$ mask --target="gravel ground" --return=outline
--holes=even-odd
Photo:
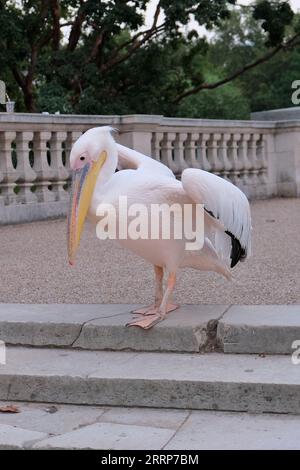
[[[1,268],[0,302],[35,303],[148,303],[153,300],[154,279],[152,267],[137,256],[121,248],[113,241],[100,242],[96,237],[94,227],[87,225],[80,247],[77,264],[73,267],[69,267],[66,257],[66,223],[64,219],[20,225],[0,227],[1,244],[0,257]],[[253,233],[253,255],[244,263],[239,263],[234,270],[235,281],[229,282],[213,273],[204,273],[192,270],[180,270],[174,299],[181,303],[277,304],[300,303],[300,199],[273,199],[266,201],[252,202]]]

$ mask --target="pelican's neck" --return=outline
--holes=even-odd
[[[112,150],[114,151],[109,150],[105,152],[107,152],[107,157],[101,169],[97,179],[94,192],[97,194],[105,193],[106,186],[109,182],[115,171],[117,167],[118,158],[117,154],[117,150],[116,148]]]
[[[111,145],[108,146],[104,149],[107,154],[106,160],[101,169],[98,176],[95,187],[91,202],[89,214],[92,218],[96,215],[96,211],[98,206],[103,200],[111,179],[117,167],[118,160],[118,156],[116,144],[115,145],[114,140]]]

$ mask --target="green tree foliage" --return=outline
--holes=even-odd
[[[249,118],[250,110],[250,105],[246,96],[244,96],[241,89],[233,83],[230,83],[219,88],[212,90],[205,90],[195,95],[185,98],[178,107],[176,115],[182,117],[216,119],[245,119]],[[211,78],[219,78],[213,76]]]
[[[233,82],[235,89],[239,89],[242,95],[248,103],[250,111],[256,111],[288,107],[292,106],[291,99],[291,85],[294,80],[299,80],[300,66],[300,42],[298,37],[292,48],[283,49],[268,61],[240,76]],[[249,10],[247,8],[235,13],[218,28],[208,53],[210,64],[222,71],[223,75],[228,75],[232,71],[247,64],[266,54],[268,37],[261,29]],[[290,34],[297,33],[300,16],[295,15],[289,29]]]
[[[263,0],[258,3],[253,14],[253,18],[257,20],[262,20],[261,26],[268,34],[268,38],[266,42],[267,45],[275,46],[284,39],[286,25],[290,24],[293,18],[293,14],[288,3],[275,1],[271,2],[267,0]]]
[[[279,85],[286,97],[288,80],[281,78],[271,85],[270,64],[278,74],[287,69],[291,56],[295,62],[293,74],[297,73],[299,58],[295,45],[298,33],[289,2],[285,0],[256,0],[245,10],[236,4],[236,0],[159,0],[150,26],[144,26],[145,12],[150,0],[0,0],[0,78],[7,82],[9,95],[17,101],[17,110],[96,114],[153,113],[177,116],[235,118],[247,117],[250,110],[269,106],[280,101],[275,91]],[[209,43],[195,31],[185,31],[192,18],[197,26],[204,26],[214,32],[213,40]],[[260,85],[255,91],[255,83],[251,82],[256,73],[259,77]],[[262,64],[254,68],[255,62],[262,59]]]

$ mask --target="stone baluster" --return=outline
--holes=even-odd
[[[219,159],[220,160],[222,165],[222,169],[219,175],[228,180],[229,178],[230,171],[232,170],[232,166],[230,161],[228,157],[228,143],[230,140],[230,134],[222,134],[220,143],[218,151]]]
[[[207,171],[211,171],[211,165],[208,159],[207,150],[207,143],[209,140],[209,134],[204,133],[206,134],[200,134],[199,139],[198,153],[198,157],[200,164],[200,168],[203,170]]]
[[[268,169],[266,153],[266,143],[264,137],[263,133],[258,140],[257,151],[257,156],[260,168],[259,174],[258,175],[260,182],[265,184],[268,180],[267,175]]]
[[[247,134],[242,134],[242,138],[241,143],[239,149],[239,159],[241,171],[242,178],[242,182],[246,185],[250,183],[250,175],[251,163],[249,157],[249,148],[250,134],[246,133]]]
[[[32,167],[30,163],[30,149],[29,144],[33,138],[33,132],[17,132],[16,141],[17,166],[16,170],[18,175],[17,184],[19,190],[17,196],[18,202],[25,203],[37,202],[37,198],[36,193],[32,192],[33,184],[36,178],[36,174]]]
[[[47,154],[47,142],[49,142],[51,138],[51,133],[42,131],[34,134],[33,146],[34,154],[34,169],[37,175],[36,182],[36,194],[39,202],[50,202],[55,201],[55,192],[49,189],[49,185],[50,186],[55,174],[53,170],[49,164]]]
[[[174,164],[176,169],[174,172],[176,176],[180,176],[182,172],[187,166],[185,159],[185,143],[187,138],[187,134],[185,133],[177,133],[176,136],[174,143]]]
[[[161,161],[166,165],[175,173],[176,173],[177,168],[176,164],[174,160],[174,150],[173,143],[176,137],[175,133],[166,132],[165,134],[164,132],[163,139],[161,145],[162,146],[161,151]]]
[[[54,173],[53,183],[53,188],[52,190],[55,194],[56,200],[64,201],[64,200],[68,199],[68,194],[64,187],[66,185],[69,175],[68,171],[63,164],[63,150],[62,143],[66,140],[67,134],[66,132],[53,132],[51,136],[50,144],[51,152],[51,167]]]
[[[2,175],[1,190],[1,194],[2,202],[6,205],[15,203],[17,198],[16,194],[14,190],[16,186],[16,181],[18,178],[18,174],[12,160],[12,144],[16,137],[16,132],[5,131],[0,133],[0,171]]]
[[[217,175],[220,175],[222,170],[223,170],[223,167],[218,155],[218,147],[219,149],[218,143],[220,142],[221,138],[221,134],[217,133],[212,133],[209,140],[207,149],[208,153],[208,159],[210,163],[211,167],[210,171]]]
[[[2,194],[1,195],[2,190],[2,186],[1,184],[4,178],[4,172],[2,171],[1,164],[1,140],[0,143],[0,209],[1,211],[1,206],[5,205],[4,204],[4,198]]]
[[[151,155],[155,160],[160,161],[161,161],[161,143],[163,139],[163,133],[158,132],[154,132],[152,133],[151,146]]]
[[[231,137],[228,150],[229,150],[228,154],[232,166],[232,170],[231,170],[229,175],[230,179],[235,184],[239,184],[240,180],[240,172],[241,168],[238,156],[238,150],[239,146],[238,143],[241,139],[241,135],[239,134],[232,134]]]
[[[200,166],[199,162],[197,158],[197,142],[199,135],[195,133],[189,133],[188,132],[187,137],[185,144],[185,160],[188,167],[196,168],[200,168]]]
[[[259,139],[260,135],[258,134],[251,134],[251,135],[249,143],[249,152],[250,166],[249,173],[251,181],[253,185],[259,184],[259,168],[260,166],[257,155],[257,143]]]

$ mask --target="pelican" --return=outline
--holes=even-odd
[[[195,250],[186,250],[186,238],[176,239],[172,235],[168,240],[161,237],[143,239],[117,238],[120,244],[140,256],[153,265],[155,276],[155,299],[153,305],[133,311],[133,320],[126,325],[148,329],[165,319],[166,315],[179,307],[170,300],[176,281],[176,276],[179,268],[190,267],[198,270],[215,272],[230,280],[232,279],[231,269],[240,261],[244,261],[250,251],[251,219],[249,203],[243,192],[227,180],[200,169],[190,168],[184,170],[180,181],[176,179],[172,171],[160,162],[115,142],[112,136],[112,128],[105,126],[89,129],[73,145],[70,155],[70,166],[72,173],[72,182],[68,222],[68,252],[70,265],[74,264],[75,258],[84,224],[86,218],[96,224],[99,220],[97,209],[100,204],[109,204],[118,210],[118,200],[125,195],[130,203],[139,203],[148,208],[154,204],[178,204],[182,207],[187,204],[204,206],[204,232],[202,248]],[[163,276],[167,272],[167,285],[163,289]]]

